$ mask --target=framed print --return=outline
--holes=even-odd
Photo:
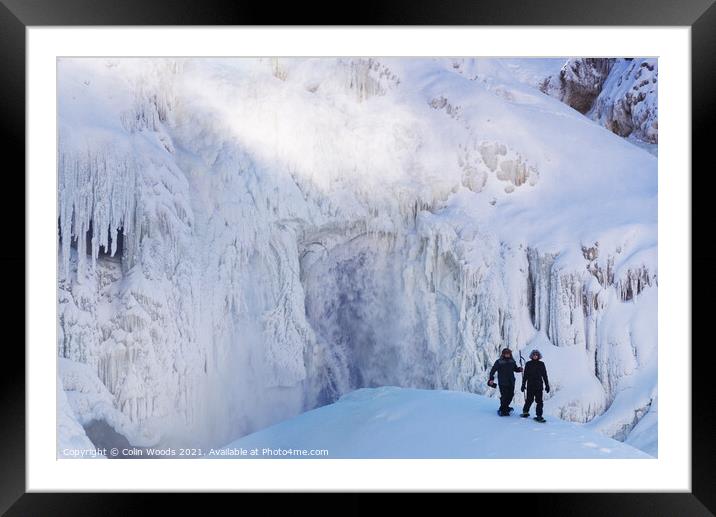
[[[433,15],[427,4],[385,8],[376,19],[326,20],[324,26],[292,25],[302,20],[252,10],[250,15],[205,5],[166,11],[160,2],[141,10],[79,6],[70,2],[4,2],[1,21],[8,75],[3,85],[9,148],[25,165],[27,255],[8,256],[8,272],[24,267],[27,296],[25,354],[11,360],[5,393],[8,411],[1,501],[9,515],[35,514],[67,497],[80,509],[104,504],[100,498],[56,492],[317,492],[526,492],[524,499],[548,496],[559,512],[671,513],[707,515],[714,509],[709,393],[691,333],[692,312],[704,306],[691,302],[692,162],[702,155],[711,115],[715,9],[707,2],[689,2],[677,13],[665,5],[590,5],[578,15],[562,6],[467,6]],[[114,495],[120,513],[131,497]]]

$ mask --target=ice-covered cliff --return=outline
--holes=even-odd
[[[572,58],[567,60],[559,72],[546,77],[540,86],[542,91],[561,100],[567,104],[620,136],[627,137],[639,143],[647,144],[647,148],[655,152],[658,141],[658,60],[654,58],[630,58],[626,59],[604,58]]]
[[[554,383],[546,407],[568,420],[593,423],[601,431],[624,441],[656,401],[656,302],[657,298],[656,159],[540,91],[511,78],[510,67],[496,61],[421,59],[61,59],[58,65],[58,348],[60,377],[77,424],[101,419],[134,444],[219,445],[338,398],[356,388],[388,385],[459,390],[487,394],[486,373],[503,345],[518,350],[541,346]]]

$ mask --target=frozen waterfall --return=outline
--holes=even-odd
[[[655,415],[657,339],[656,159],[534,88],[511,80],[498,61],[470,75],[447,59],[61,59],[58,70],[58,350],[61,387],[66,399],[60,417],[73,440],[82,440],[78,426],[101,419],[134,444],[219,445],[324,404],[358,388],[389,385],[462,391],[495,396],[485,383],[490,366],[504,345],[518,351],[541,347],[554,385],[545,407],[564,419],[583,423],[623,441],[646,415]]]

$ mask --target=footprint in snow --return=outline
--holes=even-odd
[[[592,448],[596,448],[599,446],[595,443],[590,441],[582,444],[586,447]]]

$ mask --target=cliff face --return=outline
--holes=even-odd
[[[76,60],[59,63],[58,250],[58,349],[61,382],[71,411],[63,410],[68,430],[101,419],[133,443],[220,444],[335,399],[356,388],[387,385],[458,390],[495,395],[485,384],[486,373],[502,347],[543,350],[554,384],[547,406],[566,419],[583,422],[610,414],[600,430],[624,440],[656,394],[656,160],[537,91],[503,76],[469,77],[449,60],[236,59],[216,60]],[[626,388],[632,395],[615,406]]]
[[[573,58],[566,61],[559,73],[546,78],[540,86],[541,91],[558,99],[597,122],[616,134],[652,144],[658,144],[658,60],[654,58],[613,59],[609,58]]]
[[[589,112],[600,93],[615,61],[614,59],[589,58],[575,58],[567,60],[558,75],[546,79],[541,88],[545,93],[553,95],[583,114]]]
[[[611,73],[593,107],[591,115],[592,118],[620,136],[631,137],[653,144],[658,144],[658,104],[657,100],[658,82],[658,59],[634,59],[630,61],[622,60],[615,64]]]

